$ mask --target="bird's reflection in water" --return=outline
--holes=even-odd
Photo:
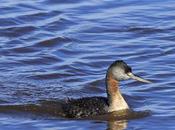
[[[128,122],[127,120],[123,120],[119,121],[108,121],[107,126],[107,130],[125,130],[127,128]]]
[[[128,124],[128,120],[135,119],[137,119],[149,116],[152,113],[149,111],[139,111],[135,112],[137,111],[127,110],[123,110],[119,111],[113,112],[103,115],[99,115],[99,116],[87,118],[91,120],[107,121],[107,130],[123,130],[127,128]]]

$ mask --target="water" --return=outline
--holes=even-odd
[[[175,24],[174,20],[175,16],[175,1],[171,0],[164,1],[158,0],[147,1],[129,0],[120,1],[110,0],[102,0],[104,1],[92,0],[88,1],[82,0],[73,1],[69,0],[65,1],[59,0],[39,0],[35,1],[27,0],[23,1],[19,0],[1,0],[0,9],[0,73],[0,104],[18,104],[35,103],[39,100],[63,99],[68,97],[75,98],[89,96],[106,96],[104,80],[107,67],[115,60],[122,59],[130,65],[135,73],[153,81],[153,84],[142,84],[131,80],[122,82],[121,87],[122,92],[133,109],[141,111],[148,110],[152,112],[151,116],[145,118],[134,120],[116,122],[112,122],[89,120],[67,120],[29,114],[23,114],[1,113],[0,120],[0,130],[22,129],[31,130],[46,130],[53,129],[57,130],[84,129],[116,129],[137,130],[164,129],[171,130],[175,128],[175,107],[174,103],[175,97],[175,80],[174,82],[175,68],[174,60],[175,54],[174,38],[175,28]]]

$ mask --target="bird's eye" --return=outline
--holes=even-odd
[[[127,66],[125,69],[125,73],[127,73],[132,72],[132,71],[131,67]]]

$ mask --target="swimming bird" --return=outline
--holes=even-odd
[[[78,99],[70,99],[66,101],[49,101],[43,102],[39,104],[18,105],[14,106],[8,105],[10,106],[0,106],[0,111],[13,109],[15,110],[24,111],[28,111],[40,113],[47,113],[52,115],[56,115],[68,118],[79,118],[90,117],[104,114],[122,110],[130,110],[129,106],[123,97],[120,91],[119,84],[120,81],[130,79],[130,78],[141,82],[147,83],[151,83],[151,82],[133,74],[132,71],[131,67],[127,65],[124,61],[120,60],[117,60],[111,64],[107,70],[106,76],[105,81],[106,79],[106,88],[107,98],[98,96],[92,97],[85,97]]]
[[[109,67],[106,74],[106,86],[107,98],[103,97],[86,97],[78,99],[75,99],[69,100],[62,106],[64,115],[65,117],[78,118],[92,116],[104,114],[110,112],[118,111],[122,110],[126,110],[130,109],[129,106],[123,97],[120,91],[119,84],[120,81],[122,80],[133,79],[142,82],[147,83],[151,83],[151,81],[146,80],[140,77],[133,74],[132,71],[131,67],[127,65],[124,61],[120,60],[116,60],[118,61],[113,62]]]

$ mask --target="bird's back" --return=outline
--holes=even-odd
[[[103,97],[84,97],[86,98],[75,99],[71,99],[66,102],[63,106],[63,111],[66,117],[71,118],[79,118],[92,116],[99,115],[107,113],[108,105],[108,103],[107,98]]]

